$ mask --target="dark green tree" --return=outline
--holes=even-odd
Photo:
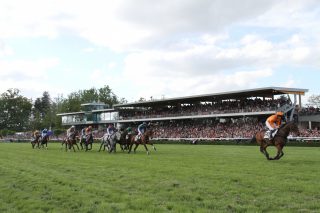
[[[107,85],[105,85],[105,86],[99,89],[98,90],[98,95],[99,93],[98,97],[99,101],[107,104],[111,107],[112,106],[119,103],[119,101],[117,97],[113,92],[109,86]]]
[[[32,101],[27,98],[20,95],[20,91],[17,89],[8,89],[7,91],[1,94],[0,101],[0,129],[6,129],[16,131],[24,131],[28,129],[30,124],[31,111],[32,107]]]
[[[45,91],[42,96],[42,97],[35,100],[32,114],[33,114],[32,124],[32,128],[35,129],[49,128],[53,126],[54,122],[56,116],[53,111],[53,103],[51,100],[49,92]]]

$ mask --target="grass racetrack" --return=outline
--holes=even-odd
[[[267,161],[264,156],[260,154],[258,146],[188,145],[156,145],[158,152],[152,151],[148,157],[143,147],[139,147],[136,154],[129,155],[118,150],[117,154],[97,153],[97,143],[92,151],[66,152],[60,149],[60,144],[48,144],[49,150],[32,149],[31,144],[21,143],[0,143],[0,212],[116,212],[269,212],[320,212],[320,147],[284,147],[285,155],[280,161]],[[275,147],[269,147],[271,155],[275,154]]]

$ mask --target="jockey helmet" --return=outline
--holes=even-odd
[[[74,125],[70,127],[73,129],[76,127]]]
[[[42,130],[44,131],[49,131],[46,129],[46,128]]]
[[[92,129],[92,126],[89,126],[88,129]]]
[[[277,112],[276,114],[277,116],[281,116],[282,117],[283,116],[283,112]]]

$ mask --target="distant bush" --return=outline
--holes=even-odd
[[[61,134],[65,132],[67,130],[61,129],[55,129],[53,132],[55,136],[56,134],[56,136]]]
[[[10,130],[6,129],[2,129],[1,131],[0,129],[0,135],[4,137],[10,135],[14,135],[15,133],[15,131]]]

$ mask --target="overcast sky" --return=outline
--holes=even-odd
[[[118,96],[126,98],[129,102],[137,100],[141,97],[150,98],[173,97],[270,86],[302,88],[310,89],[308,95],[320,94],[320,2],[316,0],[163,0],[119,0],[115,1],[99,0],[82,1],[76,0],[0,0],[0,93],[10,88],[19,88],[23,95],[34,99],[48,90],[53,98],[62,93],[66,97],[70,92],[94,87],[99,88],[108,84]]]

